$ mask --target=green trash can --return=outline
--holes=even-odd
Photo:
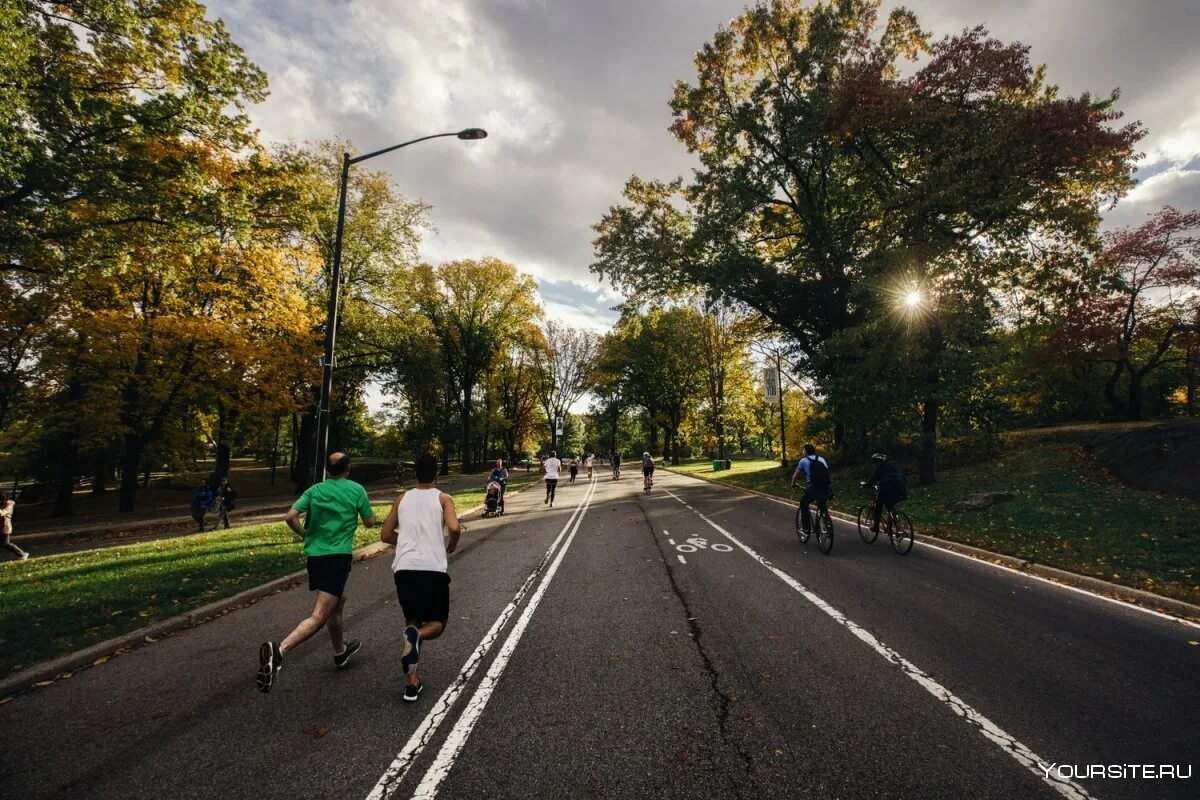
[[[712,472],[721,471],[724,467],[724,461],[715,458],[712,462]]]

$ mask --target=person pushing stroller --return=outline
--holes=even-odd
[[[508,471],[504,464],[502,459],[496,459],[494,468],[490,473],[487,481],[485,501],[485,516],[498,516],[504,514],[504,496],[509,475]]]

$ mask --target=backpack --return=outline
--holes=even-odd
[[[831,486],[831,479],[829,470],[825,463],[820,460],[818,456],[810,456],[808,473],[809,480],[815,488],[823,489]]]

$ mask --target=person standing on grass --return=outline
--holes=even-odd
[[[551,450],[549,457],[541,463],[545,474],[546,494],[544,505],[547,504],[552,508],[553,506],[557,483],[562,464],[556,455],[556,451]]]
[[[192,518],[198,523],[198,532],[203,532],[205,529],[205,516],[214,500],[214,494],[207,481],[202,479],[194,492],[191,504]]]
[[[268,693],[282,665],[285,654],[327,626],[334,652],[334,663],[337,668],[344,667],[360,646],[358,639],[343,641],[343,613],[346,601],[345,589],[352,563],[355,533],[360,516],[366,528],[374,527],[375,518],[366,490],[359,484],[349,479],[350,458],[340,451],[329,456],[326,470],[328,478],[308,488],[285,515],[284,521],[304,542],[310,591],[316,591],[316,600],[311,614],[280,642],[266,641],[260,647],[257,686],[264,693]],[[302,525],[300,514],[308,514]]]
[[[392,565],[398,600],[405,622],[401,662],[406,678],[403,700],[415,703],[423,688],[419,674],[420,653],[424,642],[439,637],[444,631],[449,616],[449,597],[448,554],[456,550],[463,527],[457,517],[452,498],[435,487],[437,460],[427,453],[416,461],[417,487],[403,494],[394,504],[383,524],[380,541],[396,546]]]
[[[9,551],[22,560],[29,559],[29,553],[23,550],[11,541],[13,529],[12,522],[12,517],[16,502],[8,498],[6,492],[0,491],[0,523],[2,523],[2,536],[0,536],[0,546]]]
[[[216,492],[216,499],[218,514],[217,527],[230,528],[229,517],[229,512],[235,508],[236,493],[227,477],[221,477]]]

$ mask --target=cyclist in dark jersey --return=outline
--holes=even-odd
[[[878,533],[884,507],[893,512],[897,503],[907,499],[907,480],[898,467],[892,463],[884,453],[876,453],[872,457],[875,466],[871,476],[863,485],[875,487],[879,497],[874,506],[874,513],[871,530]]]

